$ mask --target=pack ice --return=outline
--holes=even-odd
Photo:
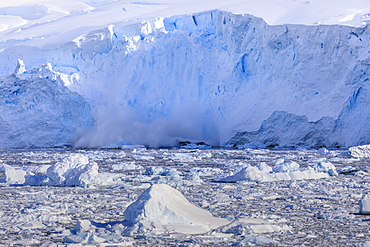
[[[94,30],[91,26],[65,33],[64,38],[57,41],[52,34],[32,39],[20,39],[8,40],[1,45],[0,66],[3,77],[1,86],[2,94],[1,138],[3,147],[51,146],[67,142],[80,147],[98,147],[116,143],[139,144],[156,147],[177,145],[179,141],[204,142],[212,145],[249,146],[257,147],[298,145],[336,147],[370,143],[369,110],[369,41],[369,26],[356,27],[336,25],[316,25],[312,26],[293,24],[268,25],[263,19],[246,14],[238,14],[217,10],[198,13],[168,17],[149,18],[145,20],[132,22],[122,21],[101,25]],[[51,64],[33,72],[18,70],[17,75],[9,76],[16,66],[17,59],[22,59],[28,68],[37,68],[46,63]],[[47,77],[42,75],[52,67],[54,72]],[[86,13],[99,5],[83,8]],[[35,75],[32,80],[23,76]]]
[[[286,225],[279,225],[260,219],[255,219],[243,217],[237,220],[231,221],[221,218],[213,217],[211,213],[192,204],[177,190],[165,184],[153,184],[138,197],[137,200],[130,204],[124,212],[125,220],[116,222],[109,222],[101,225],[85,220],[80,220],[72,231],[72,235],[66,237],[64,241],[68,243],[78,243],[103,242],[107,236],[106,232],[112,231],[121,236],[127,236],[139,238],[168,238],[185,237],[190,235],[209,234],[210,239],[217,239],[217,234],[225,233],[225,235],[233,233],[247,235],[288,231],[290,228]],[[109,227],[103,228],[106,224]]]

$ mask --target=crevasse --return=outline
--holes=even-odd
[[[328,146],[346,146],[369,142],[370,130],[366,123],[370,116],[368,100],[370,38],[368,27],[360,28],[336,25],[328,26],[283,25],[273,26],[267,25],[262,19],[247,15],[241,15],[216,10],[195,14],[146,21],[139,25],[127,25],[120,23],[86,34],[58,47],[32,47],[24,46],[7,48],[0,53],[0,67],[5,74],[14,69],[17,59],[22,59],[28,67],[37,67],[46,62],[51,63],[56,71],[79,79],[72,84],[63,86],[81,95],[91,107],[95,124],[86,131],[79,131],[71,140],[78,147],[96,147],[120,141],[132,144],[142,144],[150,146],[172,146],[183,140],[204,141],[213,145],[224,144],[234,136],[229,145],[242,145],[248,142],[258,146],[295,145]],[[72,105],[71,111],[79,110],[78,106]],[[77,125],[71,124],[70,128],[75,130]]]

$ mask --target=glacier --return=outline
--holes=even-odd
[[[20,148],[43,147],[51,147],[69,145],[74,141],[79,132],[94,126],[95,121],[92,116],[90,106],[84,98],[76,93],[70,91],[63,83],[73,78],[62,74],[54,72],[50,64],[43,64],[40,68],[27,71],[22,61],[19,59],[16,69],[10,76],[0,77],[0,109],[1,113],[0,120],[0,148]]]
[[[370,118],[368,94],[370,41],[368,26],[358,27],[335,25],[316,25],[312,26],[295,24],[269,25],[262,19],[246,14],[235,14],[227,11],[214,10],[197,13],[163,18],[148,19],[139,23],[120,22],[92,31],[61,44],[46,44],[26,41],[8,40],[0,45],[0,74],[2,78],[2,116],[1,147],[23,147],[54,146],[64,142],[79,147],[97,147],[119,142],[157,147],[177,145],[180,141],[201,142],[216,146],[220,145],[239,146],[249,145],[257,147],[278,146],[290,146],[339,147],[370,143],[370,129],[367,123]],[[46,99],[34,109],[23,105],[40,95]],[[26,87],[37,86],[36,90],[26,90],[18,95],[13,95],[15,85]],[[30,70],[18,70],[13,72],[20,58]],[[41,75],[44,70],[50,71],[51,77]]]

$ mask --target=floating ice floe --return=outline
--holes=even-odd
[[[144,173],[144,175],[158,175],[165,176],[176,173],[180,173],[176,170],[178,169],[173,168],[157,166],[151,166],[147,167]]]
[[[204,143],[195,143],[185,142],[183,146],[182,144],[180,147],[186,149],[210,149],[213,147]]]
[[[236,220],[227,225],[220,227],[218,230],[224,233],[232,233],[238,235],[256,234],[260,234],[284,231],[288,231],[292,230],[286,225],[281,225],[273,224],[265,220],[253,218],[243,218]]]
[[[99,173],[97,164],[93,162],[89,162],[88,156],[78,153],[74,153],[62,159],[56,163],[48,167],[45,174],[36,174],[32,172],[28,172],[21,170],[17,170],[5,165],[4,171],[5,177],[7,183],[13,183],[37,186],[41,185],[62,186],[75,186],[88,187],[110,185],[117,184],[114,179],[119,176],[118,174],[108,173]]]
[[[252,236],[247,236],[241,241],[236,245],[241,246],[249,246],[252,244],[260,244],[258,245],[265,244],[278,244],[278,242],[274,240],[268,238],[264,236],[258,235],[250,235]]]
[[[203,183],[203,181],[200,177],[200,174],[195,171],[190,170],[190,172],[184,177],[182,173],[176,169],[167,167],[150,166],[146,168],[145,172],[143,174],[147,176],[151,176],[150,181],[156,183],[175,185],[188,185],[186,186],[194,185],[198,185]]]
[[[23,230],[30,229],[34,229],[45,228],[46,226],[39,221],[33,220],[31,221],[30,221],[21,225],[21,226],[18,227]]]
[[[99,237],[95,234],[94,233],[94,229],[96,229],[96,227],[92,225],[91,221],[87,220],[78,220],[77,224],[73,230],[71,232],[72,234],[64,238],[64,242],[67,243],[93,243],[91,242],[97,243],[101,243],[105,241],[106,241],[106,239]]]
[[[189,174],[197,174],[199,176],[214,176],[214,175],[222,173],[222,170],[218,168],[203,168],[195,167],[190,169]]]
[[[369,194],[365,194],[362,198],[359,203],[360,207],[359,213],[362,214],[370,214],[370,194],[368,193]]]
[[[334,176],[338,174],[336,170],[334,165],[328,162],[321,162],[314,165],[310,167],[302,169],[298,163],[289,161],[278,161],[273,168],[264,163],[260,164],[257,166],[248,166],[243,168],[238,172],[233,175],[228,176],[221,178],[217,177],[213,180],[223,182],[234,182],[241,181],[260,182],[286,181],[293,180],[318,179],[327,178],[330,176]]]
[[[328,155],[332,154],[332,152],[325,148],[320,148],[317,152],[317,154]]]
[[[195,157],[192,155],[188,153],[172,153],[170,157],[170,159],[175,161],[182,162],[193,162],[194,160],[198,160],[201,158],[199,157]]]
[[[165,184],[154,184],[140,195],[138,199],[128,207],[124,213],[126,220],[132,225],[129,230],[130,235],[146,235],[146,236],[170,233],[195,234],[202,234],[208,232],[230,222],[225,219],[217,218],[212,216],[210,212],[192,205],[180,192]]]
[[[17,169],[5,164],[1,163],[0,166],[0,183],[13,184],[23,184],[25,181],[26,172],[20,169]]]
[[[47,170],[46,175],[50,180],[49,185],[64,186],[79,186],[84,187],[99,186],[115,184],[113,183],[114,174],[103,173],[99,173],[98,170],[99,168],[97,164],[93,162],[89,162],[88,156],[79,153],[75,153],[77,154],[72,154],[53,165]]]
[[[370,145],[360,145],[362,146],[358,146],[350,147],[348,151],[349,155],[354,158],[370,158]]]
[[[125,170],[138,170],[145,169],[140,165],[136,165],[135,162],[131,161],[132,162],[128,162],[117,164],[112,165],[112,170],[116,171]]]

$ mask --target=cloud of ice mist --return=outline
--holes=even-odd
[[[80,138],[75,142],[75,147],[98,147],[118,142],[124,142],[128,144],[141,144],[150,147],[165,147],[178,145],[178,141],[190,141],[197,142],[202,141],[212,145],[218,145],[219,143],[217,130],[213,124],[210,117],[199,103],[191,101],[181,106],[174,107],[170,116],[161,116],[150,121],[146,110],[136,108],[128,106],[113,107],[103,106],[96,107],[96,119],[97,123],[94,129],[80,134]]]

